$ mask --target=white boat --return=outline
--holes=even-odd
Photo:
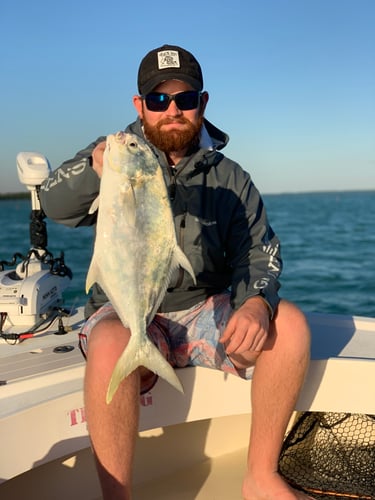
[[[100,492],[87,432],[83,400],[84,361],[78,347],[78,334],[83,322],[83,307],[66,312],[62,303],[63,291],[70,281],[69,272],[61,259],[51,263],[45,249],[32,247],[27,259],[14,268],[0,271],[0,301],[1,323],[0,356],[0,499],[99,499]],[[241,481],[245,469],[251,407],[250,402],[251,382],[217,371],[201,368],[186,368],[177,370],[185,392],[183,396],[161,379],[153,390],[141,397],[141,417],[135,469],[135,499],[140,500],[151,498],[163,500],[196,499],[241,500]],[[307,317],[312,331],[312,359],[307,377],[295,411],[321,411],[375,414],[375,318],[370,318],[309,313]],[[20,181],[27,185],[31,193],[33,212],[39,210],[36,188],[48,172],[48,163],[40,154],[23,153],[18,156]],[[231,433],[225,432],[230,424]]]

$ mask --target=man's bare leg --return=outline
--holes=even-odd
[[[139,419],[139,394],[140,380],[139,371],[133,372],[121,383],[111,403],[107,405],[105,399],[109,381],[116,362],[128,342],[130,333],[117,318],[102,319],[93,329],[89,338],[87,361],[85,379],[85,407],[88,426],[104,500],[129,500],[131,496],[133,459]]]
[[[303,314],[292,304],[282,300],[279,306],[277,314],[271,326],[269,337],[263,350],[257,359],[252,384],[252,419],[248,459],[248,467],[242,490],[243,496],[246,500],[291,500],[311,498],[290,488],[284,480],[278,473],[278,461],[283,441],[288,424],[295,407],[299,392],[304,380],[309,360],[310,332]]]

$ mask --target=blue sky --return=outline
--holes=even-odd
[[[181,45],[193,52],[202,65],[206,90],[211,94],[206,117],[229,134],[231,140],[225,152],[250,172],[256,185],[264,193],[362,189],[375,189],[375,0],[233,0],[229,2],[196,0],[186,3],[167,1],[137,3],[117,0],[108,2],[69,0],[54,2],[43,0],[20,0],[2,5],[0,20],[0,92],[1,100],[0,117],[0,193],[22,190],[17,177],[15,159],[18,151],[37,151],[47,155],[53,169],[99,136],[122,129],[136,117],[130,99],[136,92],[136,78],[139,62],[146,52],[165,43]]]

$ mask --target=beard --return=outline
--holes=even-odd
[[[143,122],[144,132],[148,140],[157,148],[167,154],[197,147],[199,143],[201,130],[203,123],[203,114],[200,115],[196,123],[194,124],[184,117],[176,118],[165,118],[160,120],[156,125],[152,125],[143,117]],[[164,131],[161,130],[163,125],[172,123],[184,124],[186,126],[183,130],[179,129]]]

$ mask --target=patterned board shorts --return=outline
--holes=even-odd
[[[248,380],[252,378],[253,372],[253,367],[243,370],[237,370],[225,352],[224,347],[219,341],[232,312],[229,293],[222,293],[210,297],[187,310],[167,313],[158,313],[149,326],[147,332],[150,338],[173,367],[178,368],[189,366],[200,366],[219,370],[236,375]],[[80,345],[83,355],[87,355],[88,338],[93,327],[100,321],[109,315],[113,315],[115,311],[111,303],[107,303],[92,315],[85,324],[80,334]],[[151,389],[158,379],[155,375],[151,380],[143,381],[141,394]]]

